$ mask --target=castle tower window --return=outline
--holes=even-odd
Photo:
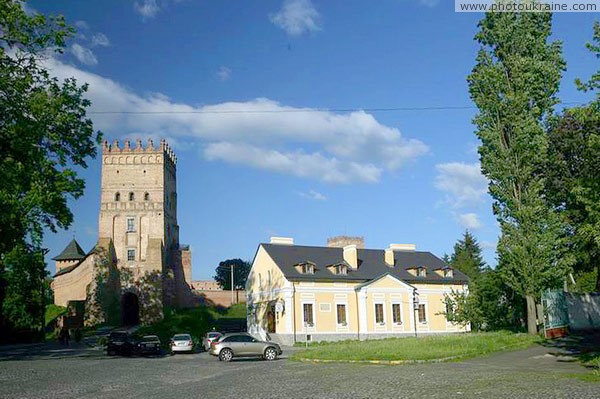
[[[134,201],[135,197],[134,193],[132,192],[130,192],[129,195],[129,201]]]
[[[131,218],[127,218],[127,232],[134,232],[135,230],[135,218],[129,217]]]
[[[144,199],[145,201],[149,201],[150,200],[150,196],[149,193],[146,192],[144,195]]]
[[[120,201],[120,194],[118,191],[115,195],[115,200],[116,202]]]

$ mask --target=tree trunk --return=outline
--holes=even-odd
[[[537,327],[537,318],[536,305],[534,297],[530,295],[526,295],[527,311],[527,323],[528,333],[534,335],[538,334]]]

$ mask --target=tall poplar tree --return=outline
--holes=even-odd
[[[480,46],[475,66],[468,80],[470,94],[479,111],[474,120],[477,135],[480,140],[479,154],[483,173],[489,180],[489,191],[494,200],[493,209],[501,228],[498,250],[499,261],[505,282],[527,300],[527,326],[530,333],[537,333],[535,304],[543,289],[560,285],[565,273],[565,265],[557,253],[562,225],[558,216],[548,205],[544,196],[545,172],[548,144],[545,123],[558,100],[556,96],[562,72],[565,68],[560,41],[549,42],[552,16],[548,13],[488,13],[479,24],[479,31],[475,37]]]

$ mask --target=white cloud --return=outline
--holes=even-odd
[[[482,224],[477,214],[473,213],[464,213],[466,214],[461,214],[457,216],[457,219],[460,225],[467,229],[471,230],[475,230],[481,228]]]
[[[323,194],[317,191],[311,189],[310,191],[306,192],[299,192],[298,194],[302,197],[318,201],[323,201],[327,200],[327,197]]]
[[[435,179],[435,187],[446,193],[445,201],[455,208],[461,208],[467,206],[480,204],[483,200],[483,196],[487,193],[487,180],[481,173],[479,163],[467,164],[469,163],[451,162],[453,163],[438,164],[436,167],[438,174]]]
[[[372,115],[362,111],[341,114],[332,112],[286,106],[270,99],[260,98],[243,102],[229,102],[199,106],[175,102],[160,94],[139,95],[111,80],[49,58],[46,65],[59,78],[75,77],[80,83],[89,82],[88,98],[93,102],[90,111],[117,111],[109,114],[90,114],[96,128],[105,132],[107,137],[141,136],[146,137],[165,137],[188,146],[199,145],[203,148],[202,153],[207,160],[227,162],[304,178],[334,183],[378,182],[383,172],[394,171],[428,151],[428,147],[420,140],[404,138],[398,129],[381,124]]]
[[[217,73],[217,77],[222,81],[225,81],[230,79],[232,70],[231,69],[224,66],[221,66],[218,71]]]
[[[285,0],[281,8],[278,12],[270,14],[269,17],[272,23],[286,31],[289,36],[299,36],[306,32],[315,32],[321,29],[319,24],[320,20],[320,14],[313,5],[310,0]]]
[[[89,28],[89,26],[86,21],[80,20],[79,20],[75,22],[75,26],[80,29],[83,30],[88,30]]]
[[[71,52],[78,60],[80,62],[87,65],[96,65],[98,62],[97,58],[91,50],[77,43],[71,44]]]
[[[158,5],[156,0],[143,0],[140,2],[136,1],[134,4],[134,10],[142,16],[144,20],[153,18],[160,11],[160,7]]]
[[[94,47],[99,46],[106,47],[110,46],[110,41],[106,35],[102,33],[98,32],[92,36],[91,42],[91,46]]]

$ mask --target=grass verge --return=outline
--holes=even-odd
[[[600,383],[600,353],[589,353],[582,355],[580,359],[582,363],[582,365],[591,370],[591,372],[583,374],[575,374],[571,376],[578,379],[583,381],[590,382]]]
[[[377,362],[395,364],[407,363],[448,361],[479,356],[495,352],[529,347],[535,343],[541,342],[541,338],[537,336],[500,331],[487,333],[473,333],[439,336],[412,337],[362,341],[347,341],[313,344],[309,349],[292,354],[293,360],[355,362]]]

